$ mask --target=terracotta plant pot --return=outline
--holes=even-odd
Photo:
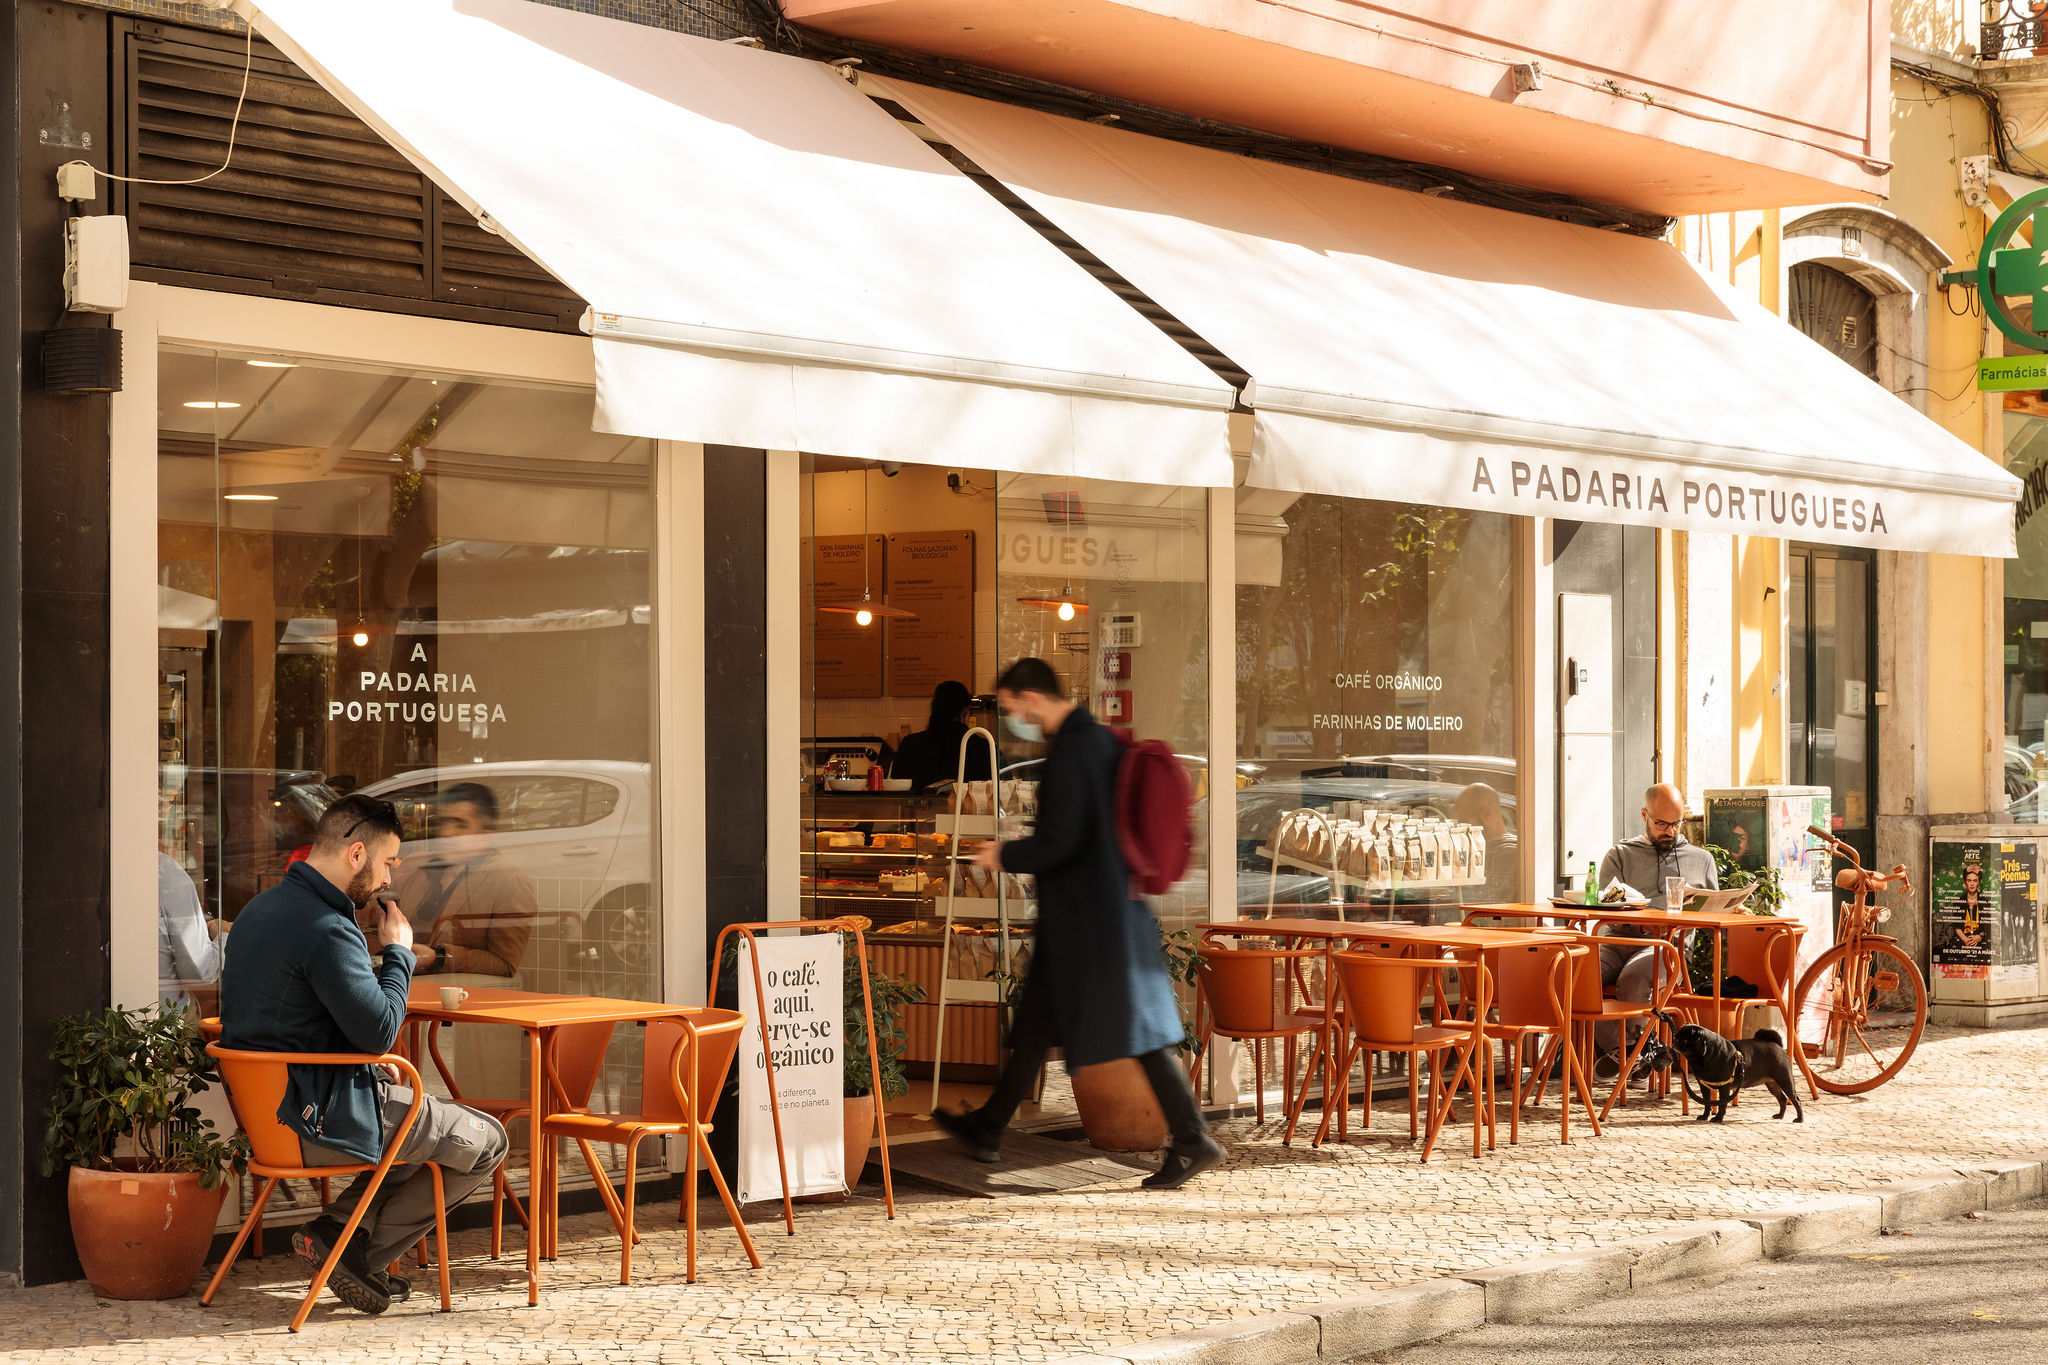
[[[874,1095],[845,1097],[843,1114],[844,1130],[845,1175],[849,1190],[858,1184],[874,1138]]]
[[[1093,1146],[1110,1151],[1153,1151],[1165,1145],[1169,1133],[1166,1120],[1137,1059],[1127,1058],[1072,1070],[1070,1076],[1075,1101],[1087,1139]]]
[[[190,1290],[205,1260],[229,1182],[225,1181],[211,1191],[202,1188],[197,1173],[158,1174],[96,1170],[75,1166],[70,1171],[68,1194],[70,1222],[76,1249],[92,1290],[104,1299],[159,1300],[181,1297]]]

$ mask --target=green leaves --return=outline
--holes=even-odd
[[[187,1100],[219,1080],[202,1038],[180,1002],[145,1009],[96,1011],[56,1019],[49,1058],[62,1068],[63,1076],[46,1109],[41,1170],[46,1177],[69,1165],[114,1170],[120,1144],[127,1139],[133,1150],[119,1153],[119,1160],[132,1169],[150,1173],[197,1172],[206,1188],[215,1188],[228,1172],[244,1171],[250,1151],[241,1133],[224,1138]]]

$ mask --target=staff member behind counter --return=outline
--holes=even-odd
[[[953,781],[960,773],[959,759],[961,743],[969,730],[964,718],[973,698],[965,685],[951,679],[935,686],[925,729],[907,735],[898,747],[890,775],[912,781],[912,791],[927,791],[939,782]],[[987,747],[978,743],[968,750],[965,777],[970,781],[990,779]]]

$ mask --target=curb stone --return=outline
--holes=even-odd
[[[1669,1232],[1646,1235],[1619,1245],[1632,1256],[1629,1288],[1641,1288],[1660,1283],[1722,1272],[1764,1258],[1762,1233],[1749,1223],[1730,1219],[1686,1226]]]
[[[1782,1258],[1907,1224],[1938,1222],[1977,1210],[2001,1209],[2048,1196],[2048,1152],[2015,1159],[1956,1165],[1954,1174],[1909,1179],[1850,1194],[1823,1197],[1754,1215],[1698,1223],[1601,1247],[1479,1269],[1260,1317],[1229,1320],[1203,1329],[1058,1360],[1052,1365],[1304,1365],[1351,1360],[1413,1345],[1490,1323],[1523,1323],[1657,1283],[1727,1271],[1758,1260]]]
[[[1486,1320],[1490,1323],[1526,1323],[1618,1294],[1629,1287],[1633,1258],[1618,1246],[1549,1256],[1457,1274],[1457,1278],[1484,1287]]]
[[[1828,1196],[1757,1216],[1739,1219],[1762,1233],[1762,1254],[1764,1259],[1779,1259],[1852,1238],[1877,1236],[1883,1224],[1883,1200],[1872,1194]]]

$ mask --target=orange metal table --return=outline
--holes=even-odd
[[[529,1202],[532,1224],[527,1235],[528,1305],[539,1303],[539,1261],[552,1211],[543,1208],[539,1193],[542,1142],[541,1122],[553,1109],[544,1110],[544,1098],[554,1093],[554,1076],[545,1073],[553,1032],[561,1026],[590,1023],[637,1023],[702,1013],[702,1007],[474,987],[462,1005],[452,1011],[441,1006],[438,986],[415,980],[408,999],[407,1024],[493,1024],[521,1028],[528,1036],[528,1094],[533,1107],[529,1124]]]
[[[1713,932],[1714,962],[1711,998],[1715,1021],[1723,1019],[1722,991],[1724,952],[1727,930],[1776,924],[1789,929],[1803,927],[1798,920],[1780,916],[1762,916],[1739,912],[1694,912],[1590,906],[1561,906],[1554,903],[1516,903],[1466,906],[1466,919],[1477,917],[1551,919],[1576,924],[1611,924],[1636,926],[1670,942],[1686,931],[1703,930]],[[1775,1000],[1787,1030],[1796,1030],[1790,997],[1792,981],[1781,982]],[[1794,1045],[1789,1049],[1812,1087],[1812,1080],[1802,1048]]]

